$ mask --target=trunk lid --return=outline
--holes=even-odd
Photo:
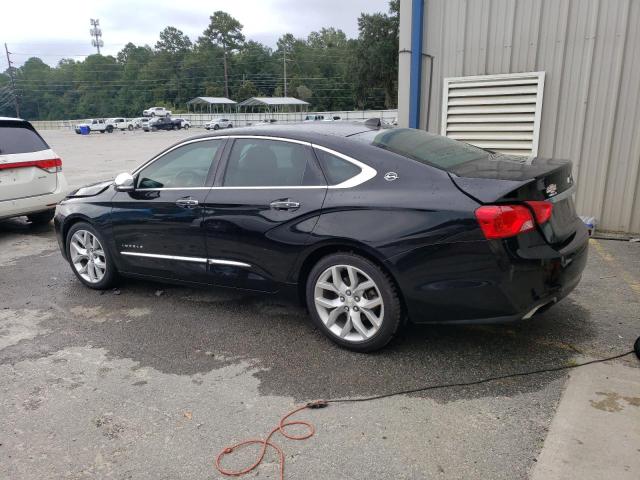
[[[545,200],[554,204],[550,220],[540,227],[547,242],[553,245],[564,244],[571,240],[576,230],[577,216],[572,196],[575,188],[571,173],[572,167],[571,161],[540,158],[541,157],[528,158],[495,154],[483,158],[461,164],[448,169],[449,175],[458,188],[482,204],[520,202],[534,200]]]

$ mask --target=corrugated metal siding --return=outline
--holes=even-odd
[[[539,155],[571,159],[574,163],[574,175],[578,182],[577,204],[580,214],[597,216],[603,230],[640,233],[640,0],[425,0],[425,53],[433,57],[433,75],[431,89],[431,106],[423,111],[423,126],[428,115],[429,131],[439,132],[441,128],[443,77],[544,71],[546,75],[539,148]],[[423,72],[426,78],[430,72],[427,67]]]

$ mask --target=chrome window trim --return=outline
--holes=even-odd
[[[316,148],[343,159],[346,161],[355,165],[361,169],[360,173],[336,185],[329,185],[328,188],[335,189],[351,188],[360,185],[373,178],[377,175],[377,171],[372,167],[351,157],[336,151],[320,145],[312,144],[313,148]]]
[[[360,173],[341,183],[336,185],[296,186],[233,186],[189,187],[182,188],[178,187],[154,188],[137,189],[137,191],[185,190],[205,190],[212,189],[216,190],[229,189],[265,190],[272,189],[320,189],[318,188],[341,189],[352,188],[360,185],[372,179],[377,175],[377,171],[372,167],[354,158],[331,149],[311,142],[281,137],[258,135],[225,135],[223,136],[217,136],[193,139],[180,143],[156,156],[134,170],[131,175],[137,175],[140,171],[159,159],[178,148],[193,143],[212,140],[223,139],[255,139],[280,141],[298,144],[319,149],[343,159],[355,165],[361,169]]]

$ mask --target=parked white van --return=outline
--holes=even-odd
[[[48,224],[54,216],[56,204],[66,196],[67,184],[62,171],[62,160],[48,145],[29,122],[15,118],[0,117],[0,220],[11,217],[26,216],[33,224]]]

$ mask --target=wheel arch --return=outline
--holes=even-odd
[[[329,255],[340,253],[349,253],[361,256],[372,262],[384,272],[394,284],[400,300],[403,314],[406,317],[407,310],[404,296],[396,277],[396,273],[391,269],[389,264],[373,249],[367,245],[345,239],[340,241],[335,241],[316,246],[305,254],[299,261],[299,266],[296,270],[294,280],[297,284],[297,292],[301,305],[307,308],[305,291],[309,275],[314,265],[321,259]]]

